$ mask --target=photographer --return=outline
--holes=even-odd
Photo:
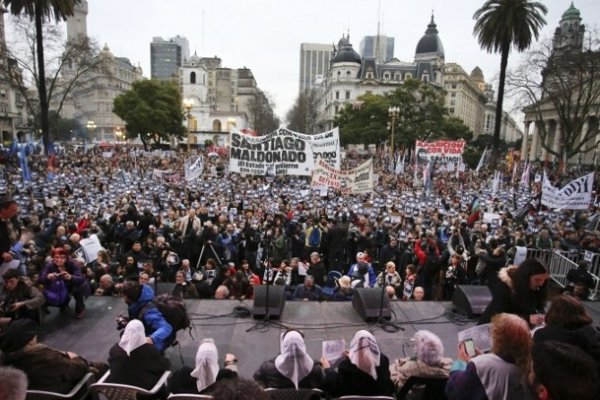
[[[5,296],[3,300],[0,304],[0,326],[5,325],[16,319],[23,318],[28,318],[33,320],[39,324],[40,320],[39,310],[45,300],[43,295],[32,283],[28,278],[19,276],[18,272],[14,269],[10,269],[3,274]]]

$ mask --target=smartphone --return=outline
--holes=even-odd
[[[474,357],[477,355],[474,343],[472,339],[467,339],[463,342],[465,351],[469,357]]]

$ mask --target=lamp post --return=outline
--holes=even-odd
[[[394,160],[394,133],[396,121],[399,115],[400,111],[399,107],[397,106],[393,106],[388,108],[389,117],[391,118],[391,122],[388,123],[388,127],[389,126],[391,131],[390,150],[391,161],[393,164]]]
[[[191,129],[191,109],[194,105],[194,100],[191,98],[187,98],[183,99],[183,106],[186,108],[187,112],[187,147],[188,151],[190,151],[191,143],[191,135],[190,137]]]
[[[86,127],[89,132],[93,135],[94,131],[97,127],[96,123],[92,120],[88,120],[86,124]],[[91,137],[90,139],[92,139]]]

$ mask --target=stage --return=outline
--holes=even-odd
[[[280,320],[274,320],[271,327],[247,331],[255,326],[257,320],[232,316],[233,308],[240,305],[252,310],[252,301],[216,300],[187,300],[186,304],[194,327],[191,337],[187,331],[177,333],[185,365],[193,365],[196,351],[201,339],[210,337],[215,339],[221,360],[228,351],[237,355],[242,376],[250,377],[262,361],[279,354],[279,334],[285,330],[284,326],[304,331],[308,351],[316,360],[321,357],[323,340],[345,339],[347,348],[354,333],[362,329],[368,329],[375,335],[383,353],[391,359],[413,354],[413,350],[410,344],[410,338],[417,330],[426,329],[438,334],[443,340],[448,357],[456,357],[457,332],[475,324],[471,321],[462,326],[452,323],[444,315],[447,309],[451,309],[451,304],[444,302],[392,302],[391,308],[396,317],[391,319],[405,329],[392,334],[362,320],[350,302],[287,302]],[[90,360],[100,361],[107,359],[110,347],[120,339],[115,320],[120,313],[126,315],[126,303],[120,298],[94,296],[87,299],[85,317],[80,320],[73,319],[70,315],[60,314],[56,308],[51,308],[41,327],[40,340],[51,347],[67,351],[72,351]],[[182,363],[178,347],[171,347],[166,353],[174,368],[180,367]]]

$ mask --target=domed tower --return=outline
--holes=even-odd
[[[419,41],[416,48],[415,57],[415,61],[428,61],[433,62],[439,65],[443,64],[445,55],[441,40],[438,35],[437,25],[435,23],[433,14],[432,14],[430,23],[428,25],[424,35]]]
[[[564,12],[557,28],[556,28],[553,39],[553,47],[554,51],[575,50],[582,50],[583,40],[585,30],[585,26],[580,22],[582,21],[579,10],[575,7],[572,1],[570,7]]]
[[[331,78],[333,81],[354,79],[358,77],[362,62],[361,56],[354,50],[352,45],[349,40],[349,36],[347,37],[343,36],[338,43],[337,51],[331,62]]]
[[[476,85],[479,89],[482,93],[485,89],[485,81],[483,73],[481,69],[477,66],[472,70],[470,76],[472,80]]]

